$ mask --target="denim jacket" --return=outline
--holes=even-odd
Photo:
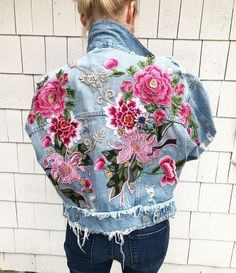
[[[207,93],[199,79],[195,75],[186,72],[172,57],[156,57],[144,47],[134,35],[124,26],[112,20],[102,19],[94,22],[89,31],[87,52],[84,56],[44,75],[41,81],[37,83],[37,90],[32,100],[32,104],[25,128],[31,140],[39,162],[63,201],[63,213],[78,237],[83,230],[85,239],[91,233],[101,233],[107,235],[110,239],[114,237],[122,245],[124,236],[134,230],[149,226],[174,216],[176,209],[173,193],[185,162],[197,159],[214,138],[216,132]]]

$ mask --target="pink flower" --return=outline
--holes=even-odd
[[[50,136],[44,136],[44,138],[42,140],[43,147],[49,147],[51,144],[51,140]]]
[[[142,102],[149,104],[153,103],[158,105],[162,105],[167,107],[171,107],[171,96],[173,91],[171,85],[171,76],[167,73],[164,72],[161,68],[154,65],[151,65],[146,67],[143,71],[137,72],[134,76],[136,82],[134,86],[134,95],[140,98]]]
[[[176,95],[180,95],[184,93],[185,87],[185,85],[183,84],[179,84],[175,86],[174,91],[176,94]]]
[[[33,124],[36,118],[36,115],[35,114],[31,112],[32,113],[29,113],[27,120],[30,124]]]
[[[181,108],[178,114],[180,118],[184,125],[187,125],[189,117],[191,116],[191,107],[189,103],[183,103],[181,106]]]
[[[81,164],[81,160],[82,158],[80,152],[76,152],[66,157],[68,158],[64,159],[63,156],[57,153],[54,153],[44,160],[44,164],[45,168],[49,167],[50,162],[52,162],[51,166],[51,170],[50,173],[54,179],[58,180],[63,183],[69,183],[78,182],[78,181],[81,177],[79,173],[79,171],[85,171],[84,165]]]
[[[157,140],[155,135],[151,136],[151,137],[147,134],[145,132],[135,131],[134,132],[128,133],[122,136],[121,141],[122,139],[122,143],[113,143],[111,146],[116,149],[119,149],[120,151],[117,157],[117,162],[118,164],[122,164],[131,159],[132,156],[135,155],[137,160],[143,163],[147,163],[151,161],[154,157],[159,157],[160,152],[161,151],[157,150],[153,153],[153,147],[157,145]]]
[[[161,109],[157,109],[153,114],[155,120],[158,125],[162,124],[166,117],[166,116],[165,112]]]
[[[60,82],[56,79],[48,81],[47,81],[44,85],[37,93],[34,100],[33,107],[35,113],[41,113],[42,115],[43,116],[47,118],[52,116],[53,114],[57,115],[61,114],[64,110],[65,108],[65,104],[64,99],[66,94],[66,90],[62,87]]]
[[[102,156],[98,158],[95,162],[94,170],[101,171],[99,170],[103,170],[106,162],[105,158]]]
[[[56,135],[57,136],[58,136],[65,146],[70,147],[72,147],[75,141],[78,140],[79,136],[79,124],[77,120],[73,119],[66,120],[63,114],[58,117],[52,117],[49,122],[50,123],[49,130],[51,138],[52,139],[54,140]]]
[[[132,89],[132,82],[130,81],[123,81],[120,88],[122,90],[120,91],[126,92],[130,92]]]
[[[112,58],[107,60],[106,60],[104,64],[104,66],[108,69],[113,69],[117,68],[117,67],[119,64],[119,60],[114,58]]]
[[[117,102],[117,106],[110,105],[104,108],[105,111],[107,116],[108,116],[107,121],[107,126],[110,127],[117,129],[118,132],[125,131],[129,131],[135,128],[137,121],[138,116],[142,113],[142,111],[141,107],[137,107],[138,102],[134,99],[130,101],[126,102],[125,101],[121,96],[119,96],[116,101]]]
[[[63,73],[59,79],[60,82],[62,86],[66,84],[68,81],[68,73]]]
[[[83,192],[89,193],[87,192],[92,193],[93,193],[93,188],[92,183],[90,179],[86,178],[85,180],[84,187],[80,190]]]
[[[175,161],[169,156],[168,155],[163,157],[162,157],[159,162],[161,168],[164,170],[165,174],[162,178],[161,181],[161,186],[166,186],[167,184],[174,185],[177,181],[178,180],[177,178]]]

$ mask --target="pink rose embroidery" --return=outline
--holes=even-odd
[[[136,124],[137,124],[137,120],[139,116],[143,111],[144,110],[140,108],[142,107],[137,107],[138,102],[134,99],[130,101],[126,102],[125,101],[122,97],[118,97],[117,100],[117,106],[113,106],[113,105],[107,107],[103,107],[108,117],[107,122],[107,127],[111,127],[117,129],[118,132],[125,131],[129,131],[135,128]]]
[[[103,170],[106,162],[104,157],[102,156],[98,158],[95,162],[94,170],[101,171],[99,170]]]
[[[195,138],[194,141],[199,147],[201,143],[199,138]]]
[[[60,76],[59,80],[62,86],[66,84],[68,81],[68,73],[63,73],[61,77]]]
[[[93,193],[93,188],[92,183],[90,179],[86,178],[84,183],[84,187],[80,190],[83,192],[88,193]]]
[[[130,81],[123,81],[120,88],[122,90],[120,91],[126,92],[130,92],[132,89],[132,82]]]
[[[175,170],[176,170],[175,162],[171,157],[167,155],[167,156],[162,157],[159,162],[161,168],[164,170],[165,174],[162,178],[161,181],[161,186],[166,186],[167,184],[174,185],[177,181],[177,175]]]
[[[113,144],[115,149],[119,149],[120,151],[117,157],[117,162],[118,164],[122,164],[131,159],[132,156],[135,155],[137,160],[142,163],[146,163],[150,162],[153,158],[159,157],[161,151],[157,149],[154,153],[153,151],[153,147],[157,145],[157,140],[155,135],[151,136],[151,137],[147,134],[145,132],[133,131],[135,132],[128,133],[122,136],[121,141],[122,139],[122,143],[117,143],[117,142]]]
[[[29,113],[27,120],[30,124],[33,124],[36,118],[36,115],[33,113]]]
[[[159,109],[157,109],[153,114],[155,120],[158,125],[162,124],[166,117],[166,115],[164,111],[165,110]]]
[[[69,183],[78,182],[78,181],[81,177],[79,173],[79,170],[84,172],[85,170],[84,165],[81,164],[81,160],[82,158],[80,152],[76,152],[66,157],[68,158],[64,159],[63,156],[57,153],[54,153],[44,160],[44,165],[46,169],[49,165],[50,161],[52,161],[52,166],[50,174],[51,174],[54,179],[58,180],[63,183]]]
[[[46,136],[42,139],[42,143],[43,147],[49,147],[51,144],[51,140],[50,136]]]
[[[180,118],[184,125],[187,125],[189,117],[190,117],[191,113],[191,107],[189,103],[183,103],[181,106],[181,108],[178,114]]]
[[[65,104],[64,99],[66,95],[66,90],[62,87],[60,82],[56,79],[46,82],[44,85],[38,92],[35,97],[34,103],[33,105],[33,109],[35,113],[41,113],[43,117],[47,118],[52,116],[53,114],[57,115],[61,114],[64,110],[65,108]]]
[[[50,123],[49,130],[51,138],[52,139],[54,140],[56,135],[57,136],[58,136],[65,146],[70,147],[72,147],[75,141],[79,139],[79,124],[77,120],[73,119],[66,120],[63,114],[58,117],[55,117],[51,118]]]
[[[176,95],[180,95],[184,93],[185,87],[185,85],[183,84],[179,84],[175,86],[174,91]]]
[[[142,102],[149,104],[154,103],[152,104],[162,105],[167,107],[171,107],[171,96],[173,91],[171,85],[171,76],[167,73],[166,73],[160,68],[154,65],[147,66],[143,71],[135,73],[134,77],[136,81],[134,87],[134,95],[140,98]]]
[[[104,66],[108,69],[116,69],[119,64],[119,60],[114,58],[112,58],[107,60],[106,60],[104,64]]]

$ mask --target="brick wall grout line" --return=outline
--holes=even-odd
[[[156,38],[160,37],[159,36],[159,31],[160,21],[160,17],[161,3],[162,0],[159,0],[158,11],[157,25]]]
[[[179,8],[178,21],[177,29],[176,34],[176,39],[178,39],[179,33],[180,22],[182,10],[182,1],[184,0],[180,0]]]

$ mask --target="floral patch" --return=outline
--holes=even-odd
[[[146,61],[141,61],[135,66],[130,66],[124,72],[119,68],[120,64],[120,60],[112,58],[105,61],[104,67],[111,71],[110,77],[127,75],[131,79],[122,81],[120,88],[121,93],[117,97],[114,103],[109,103],[103,108],[107,116],[105,125],[113,130],[117,137],[117,141],[108,141],[108,144],[111,149],[102,152],[103,156],[97,159],[95,170],[100,171],[105,171],[108,180],[107,187],[111,188],[110,195],[110,200],[120,196],[121,202],[124,198],[124,184],[131,190],[133,183],[140,175],[144,170],[145,164],[152,164],[153,159],[158,159],[159,164],[147,173],[153,175],[160,174],[161,178],[160,185],[164,187],[168,185],[172,186],[178,181],[176,170],[182,167],[185,162],[185,158],[177,163],[172,157],[166,155],[161,158],[161,149],[170,145],[177,147],[177,138],[167,138],[163,139],[168,129],[173,125],[173,121],[168,119],[169,116],[176,117],[180,119],[183,125],[187,127],[189,134],[196,138],[196,132],[197,125],[193,119],[190,105],[183,101],[183,95],[185,91],[185,86],[181,83],[179,77],[170,75],[161,68],[154,64],[154,58],[147,58]],[[105,162],[104,157],[106,158],[107,162]]]
[[[28,116],[28,122],[32,125],[35,121],[39,126],[43,124],[47,130],[47,134],[42,139],[42,147],[47,148],[52,147],[52,151],[48,151],[48,157],[44,159],[43,164],[45,171],[49,171],[49,177],[51,181],[57,189],[63,192],[65,196],[69,198],[79,206],[88,206],[85,196],[93,194],[93,186],[91,181],[86,176],[86,166],[94,164],[88,153],[88,147],[83,143],[77,143],[81,139],[80,132],[83,128],[79,121],[75,119],[73,115],[74,101],[76,90],[64,85],[68,84],[68,76],[62,69],[57,73],[55,78],[47,79],[50,77],[46,76],[43,81],[42,81],[37,84],[37,91],[32,103],[32,109]],[[70,189],[60,189],[59,182],[65,184],[80,183],[81,187],[81,191],[77,191]]]

